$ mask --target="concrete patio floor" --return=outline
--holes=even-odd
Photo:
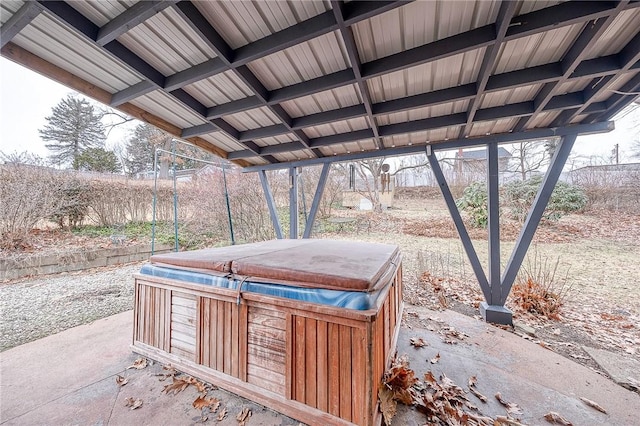
[[[167,382],[158,380],[163,367],[155,363],[142,370],[127,369],[138,357],[129,350],[132,331],[132,312],[128,311],[8,350],[0,354],[0,424],[9,425],[187,425],[200,422],[200,412],[191,405],[198,395],[193,385],[176,395],[161,393]],[[486,416],[506,415],[506,411],[493,396],[498,392],[508,401],[517,403],[523,414],[519,417],[523,423],[531,425],[548,424],[543,417],[549,411],[557,412],[575,425],[640,425],[640,395],[625,389],[595,372],[509,332],[452,311],[436,312],[408,305],[405,309],[406,324],[402,327],[398,342],[398,355],[407,354],[418,378],[430,369],[437,378],[442,372],[465,390],[469,376],[477,376],[477,389],[490,399],[482,404],[474,395],[467,396]],[[299,422],[224,391],[216,390],[209,393],[219,399],[228,413],[221,425],[237,425],[236,415],[248,407],[253,415],[246,424],[265,425],[295,425]],[[421,425],[426,423],[424,415],[409,407],[400,406],[393,425]],[[442,333],[452,328],[467,335],[453,345],[443,342]],[[143,400],[143,405],[135,410],[125,407],[125,400],[130,397]],[[606,409],[607,415],[584,404],[579,397],[588,398]],[[428,345],[416,349],[408,343],[411,337],[423,338]],[[128,383],[120,388],[115,381],[117,374],[127,378]],[[434,365],[428,361],[439,353],[440,361]],[[218,424],[213,414],[205,424]]]

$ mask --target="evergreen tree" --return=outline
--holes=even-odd
[[[74,159],[73,168],[77,170],[92,171],[104,173],[116,173],[120,172],[121,168],[120,164],[114,152],[106,150],[102,148],[86,148],[79,156]]]
[[[54,164],[63,165],[70,164],[76,169],[75,160],[88,148],[102,148],[106,139],[104,127],[101,121],[101,115],[96,111],[91,103],[85,99],[73,95],[69,95],[52,109],[52,116],[46,117],[47,123],[39,132],[43,141],[52,143],[44,145],[54,153],[49,157]]]
[[[127,172],[131,175],[153,170],[154,153],[156,148],[161,148],[167,150],[171,149],[172,136],[148,124],[141,124],[135,127],[133,136],[128,142],[126,146],[126,164]],[[168,177],[169,164],[171,159],[164,155],[160,157],[160,177],[164,178]]]

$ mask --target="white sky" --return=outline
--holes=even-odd
[[[7,153],[28,151],[45,158],[49,153],[39,135],[38,130],[46,124],[45,117],[51,114],[51,109],[70,93],[74,91],[4,58],[0,58],[0,151]],[[603,134],[579,137],[573,149],[573,155],[584,157],[586,163],[590,162],[587,158],[592,156],[608,158],[617,142],[620,146],[620,162],[630,162],[630,148],[634,139],[640,139],[640,107],[616,122],[616,130],[607,134]],[[107,142],[108,147],[127,138],[127,129],[119,129],[112,132]]]

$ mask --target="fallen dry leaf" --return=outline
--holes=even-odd
[[[117,375],[116,378],[116,384],[119,386],[123,386],[127,384],[129,380],[119,375]]]
[[[166,379],[170,377],[175,377],[176,373],[177,375],[177,370],[173,366],[169,364],[169,365],[163,367],[162,369],[168,373],[163,373],[157,374],[155,375],[160,377],[159,381],[163,381]]]
[[[135,399],[132,397],[130,397],[125,400],[125,406],[130,408],[132,410],[136,409],[142,406],[144,402],[140,399]]]
[[[136,359],[132,365],[126,368],[129,369],[136,369],[138,370],[146,368],[148,364],[148,362],[146,358],[141,357],[141,358]]]
[[[170,394],[172,392],[175,394],[173,395],[177,394],[182,391],[189,386],[189,382],[188,382],[182,378],[178,377],[174,377],[173,379],[173,383],[171,384],[165,385],[162,391],[164,393]]]
[[[497,416],[495,422],[494,421],[494,426],[524,426],[524,425],[516,420],[506,416]]]
[[[435,364],[439,362],[440,358],[440,354],[438,352],[435,357],[431,358],[430,361],[431,364]]]
[[[500,392],[499,392],[495,394],[496,399],[506,408],[508,413],[510,414],[519,415],[523,413],[521,411],[517,404],[512,402],[508,402],[504,400]]]
[[[468,386],[471,387],[475,387],[475,386],[477,383],[477,377],[475,376],[471,376],[468,381]]]
[[[218,412],[217,421],[221,421],[226,417],[227,413],[227,409],[225,408],[222,409],[222,410]]]
[[[554,423],[559,424],[565,426],[573,426],[573,424],[569,421],[564,418],[559,414],[555,412],[550,412],[544,415],[544,416],[547,421],[551,423]]]
[[[584,403],[593,408],[601,412],[606,414],[607,412],[604,408],[597,403],[593,401],[583,397],[580,397],[580,398]]]
[[[482,394],[474,387],[473,386],[469,386],[469,391],[484,403],[488,402],[488,398]]]
[[[387,386],[383,385],[379,388],[378,396],[380,401],[380,405],[379,409],[383,415],[383,418],[385,425],[389,426],[392,420],[396,413],[397,409],[397,402],[393,398],[393,393]]]
[[[220,400],[214,397],[206,398],[206,395],[201,395],[195,400],[194,400],[192,404],[194,408],[202,410],[204,408],[208,406],[211,412],[215,412],[218,408],[220,404]]]
[[[410,344],[414,346],[416,348],[422,347],[428,344],[421,338],[412,337],[411,339],[410,337]]]
[[[236,417],[237,420],[240,426],[244,426],[248,420],[251,416],[252,415],[251,410],[245,407]]]
[[[206,391],[206,385],[202,382],[198,381],[198,380],[191,376],[185,376],[180,378],[188,384],[193,385],[195,386],[198,391],[198,392],[202,393]]]

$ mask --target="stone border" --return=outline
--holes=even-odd
[[[31,256],[25,259],[0,259],[0,282],[24,277],[81,270],[85,269],[126,263],[145,260],[151,256],[151,245],[133,245],[132,246],[78,251],[56,255]],[[155,253],[164,253],[172,250],[174,245],[161,245],[156,247]]]

